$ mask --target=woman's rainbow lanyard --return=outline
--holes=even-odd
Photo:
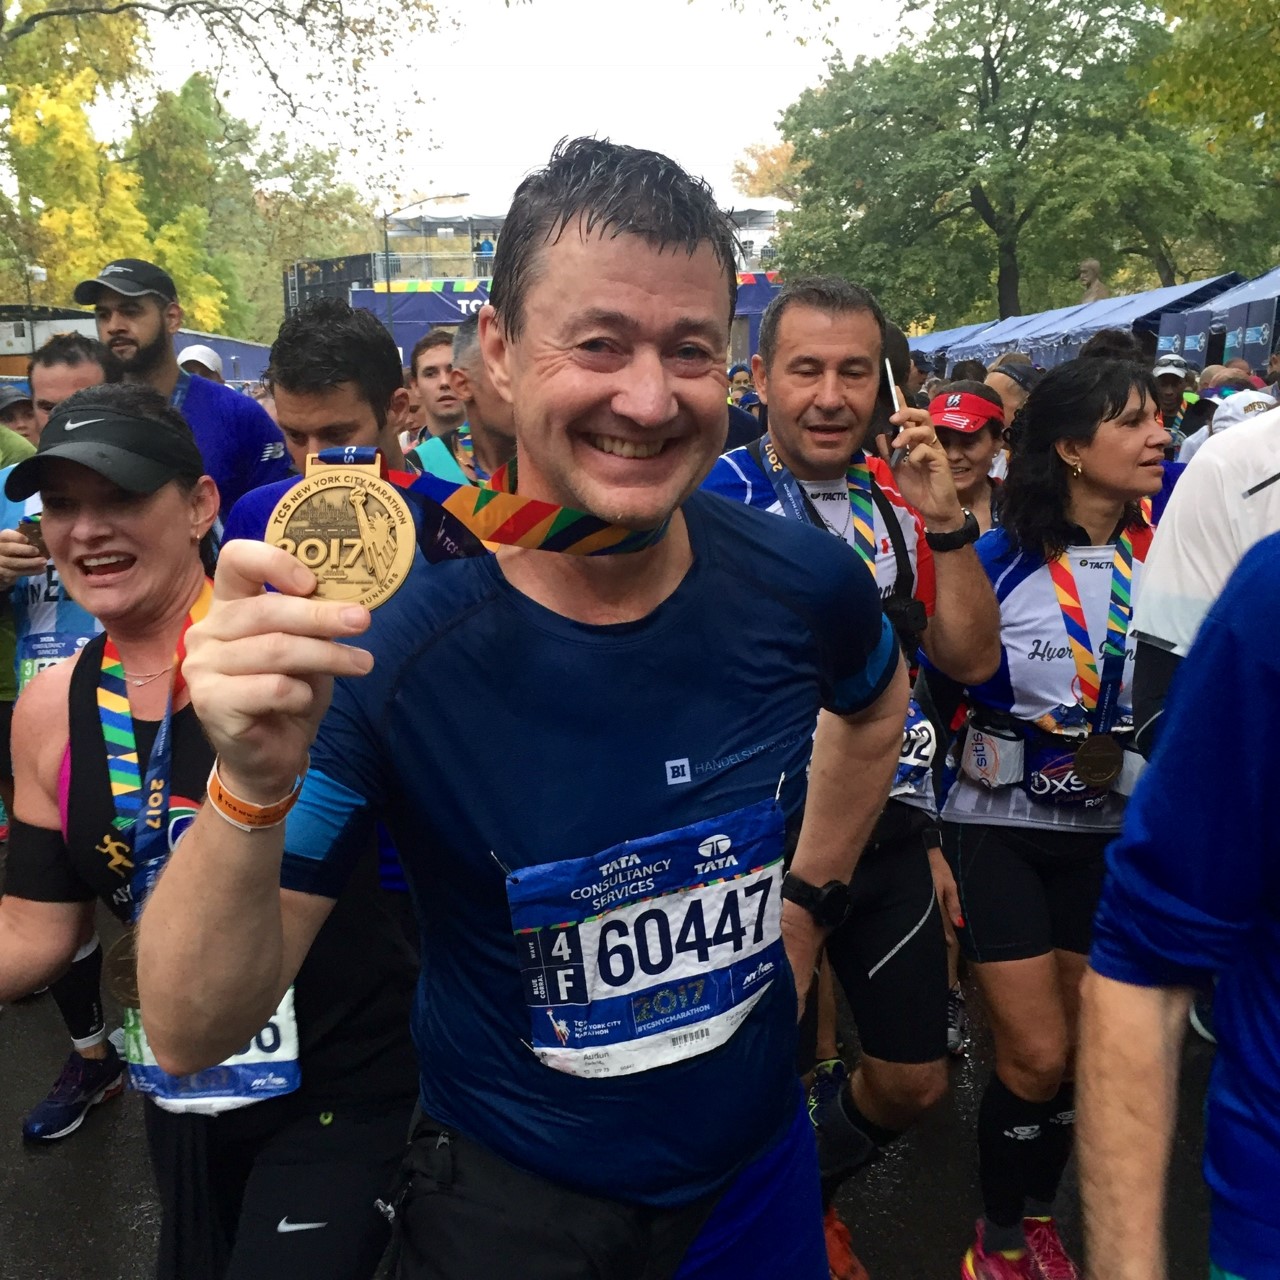
[[[133,906],[135,917],[159,873],[167,847],[167,816],[170,785],[170,730],[173,702],[184,686],[180,668],[185,655],[185,635],[188,628],[207,614],[212,599],[213,583],[207,579],[184,623],[175,654],[174,669],[167,706],[151,754],[145,785],[140,769],[134,724],[128,698],[128,685],[119,652],[108,635],[104,645],[97,695],[100,722],[107,761],[109,782],[116,812],[112,823],[120,833],[132,832]],[[158,826],[138,825],[145,794],[154,798],[149,805],[162,815]]]
[[[515,459],[497,470],[485,486],[456,484],[425,472],[417,476],[406,492],[431,499],[484,542],[587,556],[632,553],[653,545],[666,535],[670,518],[653,530],[631,530],[580,511],[531,498],[522,497],[515,493],[517,470]]]
[[[1133,548],[1131,531],[1127,526],[1117,541],[1114,552],[1106,637],[1102,646],[1104,675],[1100,677],[1069,556],[1065,551],[1048,566],[1080,683],[1080,702],[1091,718],[1094,732],[1107,734],[1113,726],[1126,652],[1127,634],[1132,615]],[[1150,523],[1152,507],[1149,499],[1142,502],[1142,518]]]

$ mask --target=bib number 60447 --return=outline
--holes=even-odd
[[[724,896],[714,926],[710,926],[701,898],[691,897],[677,927],[674,923],[675,910],[656,906],[636,916],[629,925],[626,919],[612,919],[601,926],[597,961],[600,978],[611,987],[623,987],[630,982],[638,970],[655,978],[665,973],[678,955],[692,954],[702,966],[710,962],[713,951],[728,947],[734,954],[743,950],[750,934],[750,945],[759,945],[764,939],[766,908],[774,881],[764,878],[740,888],[730,888]],[[719,967],[728,960],[718,958],[714,967]]]

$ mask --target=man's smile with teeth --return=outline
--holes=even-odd
[[[653,457],[660,453],[667,442],[663,440],[644,442],[637,442],[606,436],[594,435],[589,438],[591,445],[602,452],[629,459],[634,458],[645,459]]]

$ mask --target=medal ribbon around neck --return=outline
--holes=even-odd
[[[1120,535],[1114,551],[1106,637],[1103,644],[1103,669],[1100,677],[1069,556],[1065,551],[1048,566],[1080,683],[1080,702],[1090,717],[1092,732],[1108,734],[1115,722],[1126,654],[1127,633],[1132,617],[1133,548],[1131,531],[1127,528]],[[1144,500],[1141,507],[1143,519],[1150,522],[1152,508],[1149,500]]]
[[[864,452],[859,449],[850,462],[846,475],[856,551],[875,577],[876,543],[874,529],[874,507],[870,468]],[[761,440],[761,460],[785,515],[812,523],[802,488],[792,473],[780,459],[770,435]]]
[[[425,472],[417,476],[406,491],[411,496],[427,498],[443,508],[483,542],[586,556],[634,553],[654,545],[667,534],[669,518],[653,530],[631,530],[580,511],[516,494],[517,466],[514,459],[495,473],[484,487],[454,483]],[[322,461],[342,461],[325,451],[319,455]]]
[[[181,673],[187,629],[207,614],[213,595],[213,583],[206,579],[197,599],[184,622],[175,653],[174,668],[165,713],[152,748],[145,784],[141,775],[134,723],[128,700],[128,686],[119,652],[109,636],[105,641],[97,692],[100,725],[107,756],[108,775],[115,811],[113,826],[122,833],[132,832],[134,874],[132,881],[134,916],[135,920],[161,869],[167,850],[167,838],[171,751],[170,736],[173,702],[185,686]],[[158,823],[139,823],[145,796],[152,797],[149,810],[159,815]]]

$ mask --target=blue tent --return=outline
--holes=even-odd
[[[1008,317],[983,329],[971,338],[952,345],[948,352],[949,364],[964,359],[977,359],[989,364],[1000,352],[1020,350],[1033,354],[1026,335],[1042,327],[1065,324],[1070,317],[1085,310],[1089,303],[1034,314]]]
[[[1024,350],[1038,364],[1047,368],[1074,357],[1088,337],[1104,328],[1158,332],[1162,314],[1190,310],[1225,292],[1240,280],[1234,272],[1210,278],[1048,311],[1029,316],[1010,317],[982,331],[975,338],[950,347],[948,359],[978,358],[988,363],[1001,351]]]
[[[1268,301],[1280,297],[1280,266],[1264,274],[1216,296],[1211,303],[1213,329],[1221,331],[1226,324],[1226,313],[1233,307],[1258,301]]]
[[[932,356],[946,353],[953,344],[967,340],[991,326],[991,321],[984,321],[979,323],[966,325],[939,331],[909,339],[910,350]]]

